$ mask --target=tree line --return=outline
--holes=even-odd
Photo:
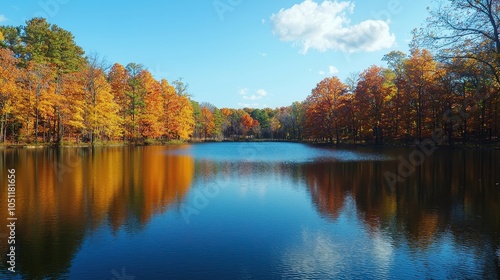
[[[71,33],[40,18],[29,19],[23,27],[0,26],[0,142],[45,143],[123,141],[135,142],[181,140],[217,140],[257,138],[261,139],[315,141],[335,143],[371,143],[376,144],[409,143],[430,137],[438,131],[446,137],[448,144],[474,142],[481,143],[498,141],[500,134],[500,42],[498,38],[500,5],[497,1],[483,0],[479,1],[455,0],[430,12],[426,27],[415,29],[409,55],[399,51],[392,51],[381,58],[388,67],[372,66],[358,74],[351,74],[344,82],[334,76],[321,80],[305,100],[280,108],[251,109],[218,108],[210,103],[199,103],[191,99],[187,85],[181,78],[170,83],[164,79],[159,81],[142,65],[133,62],[125,66],[115,63],[110,67],[96,54],[84,55],[84,51],[76,44]],[[465,14],[469,21],[461,20]]]

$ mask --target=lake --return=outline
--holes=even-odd
[[[0,149],[1,201],[0,218],[5,224],[0,231],[0,278],[5,279],[334,279],[392,279],[433,278],[499,279],[500,275],[500,151],[439,149],[426,155],[410,149],[366,148],[337,149],[294,143],[212,143],[178,146],[20,149]],[[8,271],[8,243],[7,178],[9,169],[16,169],[15,273]]]

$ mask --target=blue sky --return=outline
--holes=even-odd
[[[335,75],[344,80],[352,73],[360,72],[374,64],[383,66],[382,56],[392,50],[408,51],[408,43],[411,38],[411,30],[422,25],[427,15],[426,8],[432,1],[401,0],[361,1],[277,0],[268,1],[232,0],[139,1],[107,1],[47,0],[31,1],[3,0],[0,12],[0,24],[18,26],[34,16],[44,16],[50,22],[72,32],[77,43],[88,53],[95,52],[105,57],[109,63],[117,62],[125,65],[131,62],[142,63],[158,79],[165,78],[171,82],[180,77],[189,84],[189,90],[195,100],[201,102],[209,102],[218,107],[242,108],[246,106],[258,108],[286,106],[295,101],[303,101],[310,93],[312,88],[325,77]]]

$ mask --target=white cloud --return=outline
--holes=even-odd
[[[329,66],[329,74],[333,75],[339,73],[338,67],[337,69],[335,66]]]
[[[240,95],[247,95],[249,91],[248,88],[242,88],[244,89],[240,89],[239,92]]]
[[[243,108],[256,108],[262,106],[258,103],[240,103],[242,102],[238,103],[238,107],[239,106]]]
[[[264,90],[263,89],[259,89],[258,91],[257,89],[257,94],[262,97],[266,96],[268,93]]]
[[[242,90],[240,90],[240,94],[241,94],[243,99],[246,100],[259,100],[268,95],[267,91],[263,89],[261,89],[257,90],[255,94],[249,95],[248,94],[249,90],[245,88],[242,94]]]
[[[8,20],[8,19],[5,15],[1,14],[0,15],[0,22],[4,22]]]
[[[377,20],[367,20],[363,21],[358,24],[351,24],[350,20],[347,14],[352,14],[354,9],[354,3],[348,2],[342,2],[326,0],[320,4],[317,3],[312,0],[306,0],[300,4],[297,4],[288,9],[281,9],[278,13],[271,16],[271,20],[273,27],[273,32],[281,41],[292,42],[294,46],[301,46],[301,52],[305,54],[310,49],[315,49],[322,52],[329,50],[335,50],[347,52],[374,51],[391,47],[395,41],[395,35],[390,33],[388,22]]]
[[[243,96],[243,99],[248,100],[256,100],[260,99],[259,96],[253,95],[249,96]]]
[[[262,19],[261,22],[262,24],[266,24],[267,20],[266,22],[266,19]]]
[[[266,57],[268,54],[264,52],[259,52],[259,55],[263,57]]]
[[[325,71],[318,71],[318,74],[321,75],[325,75],[326,74]]]

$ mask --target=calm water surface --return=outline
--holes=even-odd
[[[384,174],[397,171],[401,157],[407,159],[412,149],[334,149],[287,143],[216,143],[174,147],[127,147],[0,150],[0,170],[2,186],[0,193],[0,220],[7,225],[7,169],[15,168],[17,177],[16,234],[16,275],[7,271],[7,228],[0,226],[0,279],[300,279],[450,279],[499,279],[500,272],[500,151],[462,150],[438,150],[393,188],[388,185]]]

